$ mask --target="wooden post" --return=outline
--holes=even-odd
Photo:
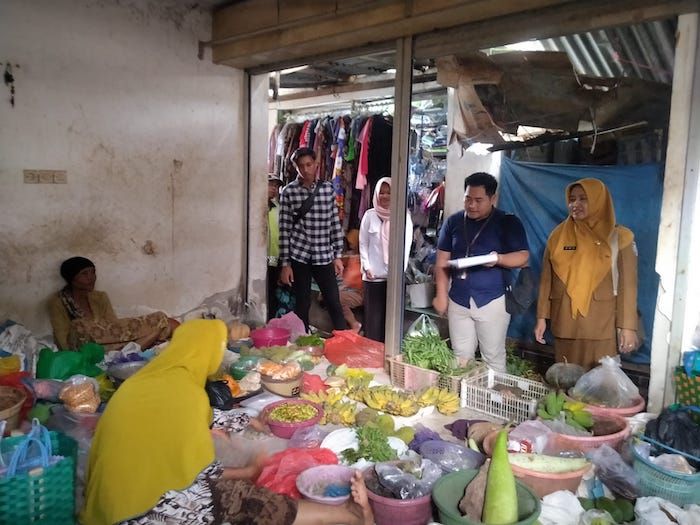
[[[700,74],[698,46],[698,13],[679,15],[678,25],[667,152],[660,226],[657,247],[656,270],[660,277],[652,340],[648,411],[657,412],[674,400],[672,376],[673,369],[679,364],[683,341],[684,321],[686,310],[690,244],[693,210],[698,184],[697,172],[700,165],[700,152],[696,151],[700,133]]]

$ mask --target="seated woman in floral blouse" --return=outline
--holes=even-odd
[[[176,329],[172,341],[161,354],[120,386],[109,402],[100,420],[90,449],[84,507],[79,520],[85,525],[97,525],[166,523],[170,525],[208,525],[217,523],[273,525],[322,525],[327,524],[370,525],[374,522],[362,476],[356,472],[351,484],[352,499],[341,506],[330,506],[304,500],[298,501],[255,486],[250,481],[257,477],[260,470],[259,459],[244,468],[228,468],[215,461],[214,446],[209,427],[212,420],[212,411],[204,388],[207,377],[215,373],[221,364],[227,339],[227,329],[223,322],[216,320],[191,320]],[[240,430],[248,424],[260,425],[244,416],[229,418],[218,412],[214,423],[228,430]]]
[[[76,349],[86,342],[95,342],[103,345],[106,351],[119,350],[129,342],[137,342],[144,350],[159,342],[167,340],[179,323],[161,311],[138,317],[118,319],[115,314],[108,296],[105,292],[95,291],[96,270],[93,262],[83,257],[72,257],[61,264],[60,273],[68,284],[49,300],[50,316],[56,344],[61,349]]]

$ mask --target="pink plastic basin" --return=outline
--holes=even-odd
[[[586,408],[593,415],[601,415],[605,416],[607,415],[614,416],[629,417],[643,411],[645,406],[645,401],[640,395],[634,405],[624,408],[614,408],[597,405],[588,404]]]
[[[404,500],[384,497],[376,494],[368,489],[367,491],[369,502],[373,512],[375,521],[375,525],[424,525],[432,521],[432,515],[431,494],[419,498]],[[373,467],[369,467],[363,473],[366,480],[371,476],[376,475]]]
[[[510,464],[515,477],[528,487],[540,498],[559,490],[568,490],[575,493],[580,483],[583,476],[591,467],[591,464],[574,471],[563,473],[543,473]]]
[[[281,438],[288,439],[292,436],[297,429],[312,426],[318,422],[323,415],[323,410],[319,405],[303,399],[291,399],[287,400],[281,400],[270,404],[265,407],[260,415],[261,420],[265,422],[269,426],[272,433],[276,436]],[[286,404],[306,404],[312,406],[317,409],[317,414],[311,418],[307,420],[299,422],[285,422],[273,420],[269,418],[270,412],[277,407]]]
[[[604,420],[615,425],[620,430],[606,435],[590,436],[575,436],[557,433],[553,433],[554,439],[549,445],[554,446],[555,452],[570,451],[576,451],[584,453],[588,451],[606,444],[611,447],[618,450],[623,441],[630,435],[630,427],[627,421],[621,416],[605,415],[593,415],[594,422]]]
[[[286,345],[290,336],[290,331],[286,329],[277,327],[266,327],[262,328],[256,329],[249,334],[253,344],[257,348],[275,346]]]
[[[296,484],[299,491],[304,497],[310,500],[331,505],[339,505],[349,499],[350,495],[349,490],[351,481],[354,471],[352,468],[340,465],[320,465],[310,468],[302,472],[296,479]],[[333,497],[323,496],[323,492],[328,485],[348,486],[348,494],[344,496]]]

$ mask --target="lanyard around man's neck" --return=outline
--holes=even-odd
[[[466,256],[468,257],[473,246],[493,216],[494,214],[494,208],[492,207],[491,211],[488,217],[486,218],[474,237],[470,242],[468,239],[467,223],[468,215],[465,209],[464,216],[464,231],[465,241],[467,244]]]

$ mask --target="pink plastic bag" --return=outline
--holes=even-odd
[[[328,386],[326,386],[322,377],[316,374],[311,374],[304,371],[302,378],[302,393],[312,393],[321,392],[327,390]]]
[[[274,327],[286,329],[290,331],[290,336],[289,341],[293,343],[299,337],[306,334],[305,326],[302,320],[293,312],[290,312],[278,318],[271,319],[267,324],[266,327]]]
[[[343,330],[341,331],[333,331],[333,337],[326,340],[324,347],[324,355],[330,362],[336,365],[346,364],[350,368],[384,368],[384,344],[361,336],[351,330]]]
[[[329,449],[321,448],[300,449],[289,448],[270,457],[266,462],[255,484],[260,487],[264,487],[276,493],[286,495],[299,500],[301,496],[296,486],[296,478],[303,471],[314,466],[326,464],[338,464],[337,455]]]

